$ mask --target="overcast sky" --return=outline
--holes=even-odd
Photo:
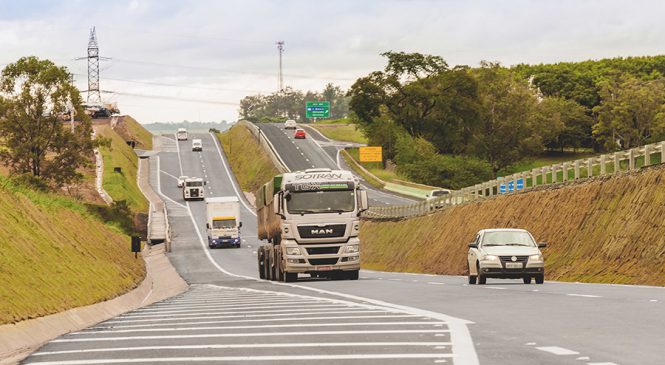
[[[142,123],[189,120],[216,121],[236,121],[239,100],[247,94],[274,92],[277,88],[278,54],[275,41],[285,41],[284,64],[285,84],[298,89],[320,90],[329,81],[347,88],[356,78],[385,66],[380,53],[388,50],[427,53],[441,56],[450,64],[478,65],[481,60],[499,61],[506,65],[521,63],[546,63],[611,57],[665,54],[665,1],[613,0],[454,1],[442,0],[264,0],[128,0],[106,1],[60,0],[0,0],[0,67],[28,54],[50,59],[76,73],[76,85],[82,90],[87,90],[87,63],[73,59],[85,56],[90,28],[96,27],[101,55],[112,59],[101,63],[101,89],[112,92],[103,94],[103,100],[117,102],[122,112],[133,115]]]

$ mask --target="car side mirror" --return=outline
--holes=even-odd
[[[470,248],[478,248],[478,244],[474,242],[473,243],[469,243],[468,246]]]
[[[239,222],[238,228],[241,228],[242,226],[242,222]]]
[[[539,243],[538,244],[538,248],[545,248],[547,247],[547,243],[545,242],[541,242]]]

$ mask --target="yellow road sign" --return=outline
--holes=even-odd
[[[381,146],[377,147],[359,147],[359,156],[360,162],[382,162],[382,147]]]

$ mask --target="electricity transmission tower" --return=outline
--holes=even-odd
[[[284,41],[279,41],[276,43],[278,48],[279,56],[279,72],[278,76],[279,80],[279,91],[283,91],[284,87],[283,88],[283,83],[282,62],[282,56],[284,49]]]
[[[87,56],[88,64],[88,88],[87,101],[92,102],[101,103],[101,98],[99,84],[99,49],[97,41],[95,27],[93,27],[90,32],[89,42],[87,50],[88,58]]]

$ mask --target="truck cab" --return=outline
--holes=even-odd
[[[205,198],[204,193],[204,187],[206,184],[202,178],[190,177],[185,179],[183,184],[182,191],[184,200],[202,200]]]
[[[308,274],[313,277],[322,277],[358,279],[360,264],[360,241],[358,237],[360,226],[359,214],[368,207],[367,192],[359,187],[359,183],[350,172],[341,170],[321,169],[310,169],[303,171],[279,175],[257,192],[257,217],[259,238],[268,240],[269,244],[261,246],[257,252],[259,256],[259,275],[272,280],[295,281],[299,274]]]
[[[233,196],[229,197],[215,197],[206,199],[206,209],[207,217],[206,230],[208,238],[208,244],[209,248],[228,247],[234,247],[238,248],[241,246],[240,229],[242,226],[240,219],[240,204],[237,197]]]
[[[188,138],[188,134],[185,128],[179,128],[176,134],[177,140],[180,141],[186,141]]]

